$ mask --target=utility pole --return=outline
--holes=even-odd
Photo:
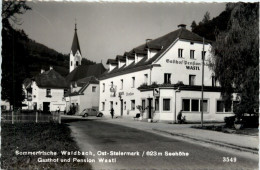
[[[203,94],[204,90],[203,92],[204,88],[204,61],[205,57],[204,46],[204,36],[203,39],[203,45],[202,60],[202,84],[201,93],[202,91],[201,96],[201,104],[200,102],[201,106],[201,127],[203,127],[203,108],[204,110],[203,105],[203,98],[204,98]]]

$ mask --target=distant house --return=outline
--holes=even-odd
[[[66,101],[65,103],[64,95],[69,87],[69,84],[67,83],[66,79],[53,69],[53,67],[50,67],[50,70],[46,71],[42,70],[40,74],[32,78],[28,78],[24,80],[23,87],[25,94],[25,99],[23,103],[23,104],[28,106],[23,107],[23,109],[36,110],[41,110],[45,112],[52,111],[56,111],[59,107],[62,112],[65,108]]]
[[[98,108],[99,106],[99,82],[96,77],[90,76],[92,77],[88,77],[81,79],[80,79],[72,83],[71,84],[71,89],[65,95],[65,96],[68,100],[65,101],[67,102],[66,104],[67,108],[66,109],[68,112],[71,108],[75,107],[77,112],[76,114],[81,113],[84,109],[89,108]]]
[[[1,108],[2,112],[4,110],[10,110],[11,108],[10,103],[8,101],[2,100],[1,101]]]

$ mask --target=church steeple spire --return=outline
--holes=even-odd
[[[77,22],[75,18],[75,33],[77,30]]]
[[[75,19],[75,27],[74,31],[75,30],[72,44],[70,56],[70,72],[72,71],[81,64],[82,57],[79,43],[77,32],[77,24]]]
[[[75,31],[72,45],[71,50],[73,54],[74,56],[78,50],[79,51],[81,55],[81,52],[78,38],[77,31],[77,24],[75,21]]]

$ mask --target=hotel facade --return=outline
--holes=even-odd
[[[108,59],[109,70],[100,78],[100,98],[99,109],[105,115],[110,116],[110,111],[113,107],[116,116],[129,117],[133,117],[140,112],[137,108],[138,105],[144,109],[143,118],[152,119],[155,121],[175,121],[179,111],[183,109],[183,116],[186,116],[187,121],[201,121],[201,110],[203,105],[204,121],[224,121],[224,117],[233,115],[232,106],[226,108],[221,98],[221,90],[212,70],[210,69],[211,49],[211,42],[206,40],[203,48],[203,38],[186,29],[186,25],[181,24],[178,29],[154,40],[147,39],[145,43],[120,56],[119,54],[115,59]],[[204,98],[201,102],[202,69],[203,55],[204,57]]]

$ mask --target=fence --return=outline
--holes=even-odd
[[[54,112],[50,114],[36,112],[26,113],[22,113],[18,111],[17,112],[11,111],[12,112],[1,113],[1,121],[3,122],[15,124],[13,123],[18,123],[35,122],[37,123],[42,122],[52,122],[61,123],[61,118],[60,113]]]

